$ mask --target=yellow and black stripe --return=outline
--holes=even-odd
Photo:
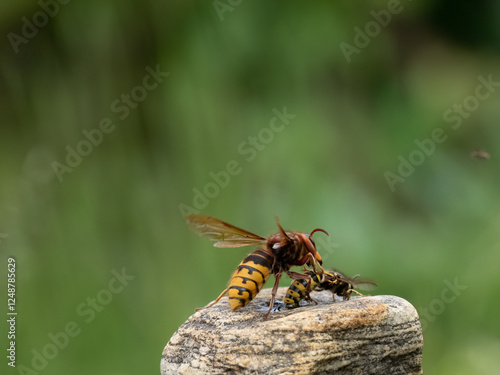
[[[298,307],[300,300],[305,298],[310,300],[309,293],[313,289],[323,281],[322,275],[318,275],[312,271],[305,272],[310,275],[312,279],[304,279],[294,280],[288,289],[285,296],[284,301],[287,308],[291,308]]]
[[[256,250],[245,258],[240,264],[232,276],[229,283],[228,290],[230,306],[233,311],[245,306],[257,295],[269,277],[271,273],[274,258],[272,254],[264,250]]]

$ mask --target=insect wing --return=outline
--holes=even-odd
[[[266,238],[256,235],[250,232],[209,216],[199,215],[190,215],[186,217],[186,221],[193,230],[199,234],[215,242],[214,247],[226,247],[224,248],[238,247],[261,244],[267,241]]]
[[[363,290],[368,291],[374,290],[374,289],[379,286],[374,282],[369,280],[351,280],[351,282],[354,288]]]

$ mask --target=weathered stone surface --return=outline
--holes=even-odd
[[[332,293],[326,292],[312,293],[312,297],[318,301],[318,305],[302,301],[303,306],[292,310],[285,309],[283,303],[277,303],[268,320],[264,321],[263,316],[267,310],[270,297],[270,289],[264,289],[249,305],[235,312],[230,310],[226,297],[213,307],[196,312],[176,332],[165,347],[161,362],[161,374],[376,374],[421,374],[421,363],[423,340],[417,312],[411,304],[401,298],[393,296],[353,297],[348,302],[338,298],[332,303]],[[276,296],[283,297],[287,288],[280,288]]]

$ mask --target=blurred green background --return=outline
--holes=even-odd
[[[161,352],[175,330],[199,307],[214,299],[223,290],[233,270],[251,249],[217,249],[208,241],[188,231],[182,212],[197,210],[264,236],[275,233],[275,214],[286,229],[308,232],[320,226],[332,235],[317,242],[327,266],[374,279],[380,287],[371,294],[394,294],[409,300],[420,313],[424,330],[424,373],[429,374],[496,374],[500,367],[499,236],[499,90],[496,84],[479,88],[482,79],[500,82],[499,2],[433,1],[302,2],[206,1],[140,1],[32,2],[25,0],[0,4],[1,55],[0,218],[1,279],[6,291],[7,257],[14,256],[17,264],[17,364],[31,368],[38,352],[52,358],[38,363],[46,374],[158,374]],[[64,330],[68,322],[76,323],[79,333],[54,353],[50,336]],[[116,270],[131,276],[119,292],[109,292]],[[439,127],[447,140],[441,143],[427,141]],[[469,156],[476,148],[489,152],[490,161]],[[233,176],[221,173],[233,159],[238,167]],[[8,347],[7,324],[3,322],[1,340],[4,351]],[[289,117],[284,123],[271,120],[286,109]],[[109,118],[108,133],[94,131]],[[150,69],[170,74],[149,79]],[[415,140],[426,145],[427,154],[422,153]],[[7,310],[6,293],[2,293],[2,309]],[[95,146],[87,142],[87,133],[93,134]],[[0,368],[10,370],[4,357]],[[412,169],[401,160],[418,164]]]

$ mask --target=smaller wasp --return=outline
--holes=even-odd
[[[349,278],[336,271],[325,271],[322,273],[316,273],[313,271],[307,271],[306,274],[310,275],[311,279],[304,279],[294,280],[286,293],[284,300],[287,308],[292,308],[299,307],[299,303],[302,299],[318,303],[308,294],[312,291],[330,290],[335,301],[335,294],[344,298],[342,299],[348,301],[353,291],[361,296],[365,296],[353,289],[358,288],[365,290],[370,290],[378,285],[374,282],[366,280],[356,280],[360,275]]]

